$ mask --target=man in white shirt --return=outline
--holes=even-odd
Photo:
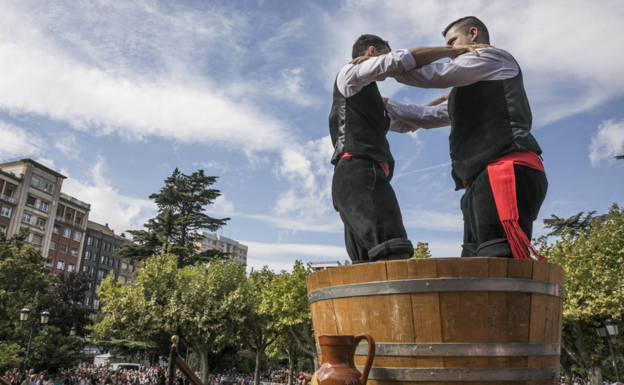
[[[541,150],[531,132],[532,116],[519,65],[508,52],[493,47],[478,49],[479,56],[461,55],[447,63],[437,63],[405,71],[393,78],[402,83],[422,88],[454,88],[448,95],[427,106],[419,106],[387,100],[387,109],[392,120],[390,131],[408,132],[423,128],[427,129],[451,125],[450,154],[452,161],[452,175],[456,183],[456,190],[467,189],[461,201],[465,227],[462,256],[484,256],[529,259],[531,253],[538,259],[544,259],[531,245],[532,226],[547,192],[548,184],[540,158]],[[489,44],[489,33],[486,26],[477,18],[471,16],[454,21],[443,32],[447,45],[479,43]]]
[[[345,239],[348,255],[354,263],[410,258],[413,253],[412,243],[408,240],[397,199],[390,184],[394,167],[394,162],[386,136],[390,123],[382,98],[375,83],[446,57],[454,58],[465,52],[476,54],[476,46],[466,46],[419,48],[391,52],[388,42],[374,35],[362,35],[355,43],[352,50],[354,61],[340,70],[335,81],[332,107],[329,118],[330,134],[335,150],[331,160],[335,166],[332,184],[333,207],[338,211],[345,227]]]

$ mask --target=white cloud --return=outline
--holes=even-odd
[[[80,148],[74,135],[66,135],[61,138],[56,140],[54,144],[55,148],[62,152],[67,158],[71,160],[78,159],[80,154]]]
[[[222,94],[214,83],[185,71],[182,81],[175,71],[153,76],[134,76],[127,70],[114,71],[119,67],[107,67],[108,63],[104,58],[93,63],[93,58],[83,58],[86,53],[96,55],[92,43],[79,42],[75,53],[54,39],[54,35],[45,35],[43,26],[56,20],[56,14],[38,19],[26,16],[30,13],[12,3],[3,3],[0,14],[0,58],[0,72],[4,74],[0,79],[0,107],[13,114],[37,114],[68,123],[74,128],[101,134],[116,133],[128,139],[142,139],[156,136],[184,143],[200,143],[208,145],[239,146],[245,151],[276,150],[286,141],[291,140],[291,134],[280,122],[249,102],[229,99]],[[151,21],[163,16],[161,10],[144,5]],[[151,28],[147,34],[134,31],[139,40],[133,43],[139,45],[150,39]],[[204,31],[194,23],[195,28],[186,27],[186,33],[204,33],[210,35],[213,31]],[[194,21],[191,13],[178,15],[177,26],[184,21]],[[107,42],[114,45],[119,43],[117,35]],[[132,58],[118,52],[119,60]],[[149,74],[157,74],[148,66],[144,71]],[[123,7],[120,3],[112,2],[111,7]],[[94,39],[102,45],[106,40],[99,39]],[[169,37],[168,44],[174,44]]]
[[[213,204],[209,207],[209,211],[218,214],[225,215],[229,215],[234,214],[235,211],[233,202],[228,201],[224,195],[221,195],[214,200]]]
[[[434,210],[413,209],[409,209],[403,211],[404,224],[406,228],[412,228],[433,230],[442,231],[463,231],[464,227],[463,222],[463,218],[461,212],[455,213],[447,213]]]
[[[197,161],[192,164],[197,167],[201,167],[205,169],[206,174],[210,175],[214,174],[213,170],[219,170],[223,172],[227,172],[229,168],[229,164],[219,161],[197,162]]]
[[[22,156],[35,156],[43,153],[45,142],[42,138],[35,134],[31,133],[24,129],[0,120],[0,159],[5,160],[15,157]]]
[[[105,174],[106,165],[104,158],[100,158],[91,168],[91,180],[81,180],[71,177],[66,170],[62,173],[69,176],[64,182],[62,188],[64,192],[84,202],[91,204],[90,220],[103,224],[108,223],[110,228],[115,230],[117,234],[130,230],[137,230],[142,228],[147,219],[156,215],[157,208],[153,201],[127,196],[122,194],[112,186],[111,180],[107,178]]]
[[[589,149],[590,152],[589,157],[593,166],[597,166],[604,160],[608,160],[613,161],[613,156],[624,155],[624,120],[616,120],[612,119],[603,121],[599,126],[595,135],[592,139]]]
[[[266,265],[270,268],[276,271],[287,270],[291,270],[296,259],[306,262],[333,260],[337,260],[342,262],[348,258],[345,247],[311,244],[289,244],[265,243],[245,241],[239,241],[243,244],[249,246],[248,262],[248,266],[259,269]]]

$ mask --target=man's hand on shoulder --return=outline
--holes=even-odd
[[[371,56],[361,56],[352,60],[349,64],[354,64],[356,65],[361,63],[372,58]]]
[[[452,60],[462,54],[470,52],[476,56],[480,56],[476,49],[483,48],[492,48],[492,46],[488,44],[476,44],[472,45],[456,45],[451,47],[452,49],[452,54],[449,56]]]

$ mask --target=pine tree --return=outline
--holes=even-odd
[[[203,169],[186,176],[176,168],[171,176],[165,180],[165,186],[157,193],[150,195],[150,199],[154,200],[158,207],[158,213],[156,217],[150,219],[144,224],[145,230],[132,230],[128,231],[133,237],[134,244],[125,245],[118,253],[121,257],[143,260],[156,253],[162,252],[165,244],[168,252],[177,256],[179,268],[199,262],[207,262],[217,257],[225,256],[217,250],[212,250],[200,253],[199,245],[202,236],[197,231],[204,229],[213,232],[224,226],[230,218],[218,219],[210,217],[204,213],[204,206],[211,204],[221,195],[220,190],[208,188],[218,180],[216,176],[205,176]]]
[[[569,230],[570,235],[576,236],[580,233],[586,231],[595,220],[602,221],[606,218],[606,215],[601,215],[595,216],[596,211],[587,212],[587,215],[583,217],[584,212],[581,212],[568,218],[561,218],[553,214],[552,214],[550,219],[543,220],[545,227],[554,230],[547,236],[561,236]]]

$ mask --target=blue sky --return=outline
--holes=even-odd
[[[349,60],[352,42],[362,33],[375,33],[389,40],[392,48],[443,45],[440,32],[452,19],[475,14],[489,26],[492,44],[513,53],[522,67],[534,117],[534,134],[542,146],[550,187],[540,218],[592,210],[604,212],[615,202],[620,203],[624,184],[624,161],[614,162],[611,157],[624,153],[624,76],[621,71],[624,53],[617,47],[624,17],[624,5],[618,0],[595,2],[574,0],[509,2],[411,1],[187,1],[166,2],[139,0],[131,2],[119,0],[64,1],[3,0],[0,9],[0,160],[26,155],[47,162],[68,175],[63,191],[92,204],[91,219],[109,225],[118,232],[139,227],[156,211],[148,197],[177,166],[186,174],[201,168],[220,179],[215,186],[224,194],[209,210],[213,215],[233,218],[221,233],[250,245],[249,266],[287,269],[295,261],[346,260],[341,222],[331,205],[331,152],[327,122],[335,73]],[[410,239],[429,243],[435,257],[459,256],[463,226],[458,203],[462,193],[453,191],[448,154],[448,127],[405,135],[389,133],[390,145],[397,161],[397,175],[393,181]],[[408,88],[389,79],[380,86],[383,94],[402,101],[425,104],[446,91]],[[535,223],[535,236],[545,234],[541,222]]]

